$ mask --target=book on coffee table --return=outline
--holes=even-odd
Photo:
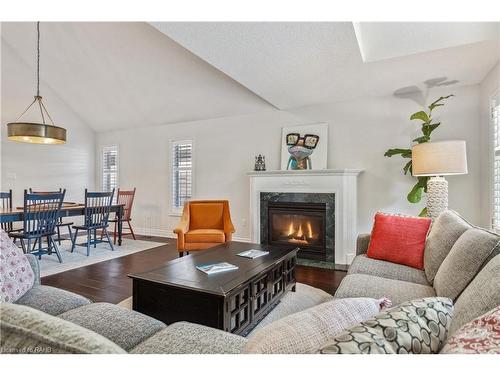
[[[196,266],[197,269],[209,275],[221,272],[229,271],[238,269],[238,267],[232,264],[225,262],[219,262],[221,263],[208,264],[204,264]]]
[[[270,253],[267,251],[258,250],[254,249],[252,249],[250,250],[244,251],[240,253],[236,254],[239,256],[248,258],[253,259],[263,256],[267,255]]]

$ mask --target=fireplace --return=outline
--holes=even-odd
[[[326,205],[323,203],[272,202],[268,203],[268,221],[269,245],[295,245],[306,251],[322,254],[325,252],[325,223]]]
[[[297,247],[301,249],[297,255],[301,258],[334,262],[334,194],[316,193],[261,193],[261,243],[278,247]]]

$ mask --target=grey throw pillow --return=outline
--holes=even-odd
[[[437,295],[446,297],[455,300],[476,275],[485,261],[500,243],[500,236],[479,228],[471,228],[466,231],[455,243],[439,269],[434,280],[434,287]]]
[[[370,298],[348,298],[344,299],[336,299],[288,316],[272,323],[258,330],[249,340],[242,353],[279,354],[295,354],[318,353],[322,346],[343,330],[351,326],[377,314],[387,299],[378,300]]]
[[[397,354],[420,353],[425,354],[438,353],[446,341],[448,331],[451,321],[453,309],[452,301],[448,298],[436,297],[429,297],[404,303],[380,313],[373,318],[365,321],[346,330],[335,337],[333,341],[321,349],[321,354]]]
[[[471,228],[472,226],[455,212],[450,210],[447,210],[438,216],[432,225],[426,241],[424,256],[424,266],[426,277],[430,284],[432,284],[438,270],[444,260],[457,240],[466,230]]]

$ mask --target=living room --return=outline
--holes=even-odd
[[[311,361],[298,354],[375,353],[500,354],[500,184],[497,152],[500,111],[500,23],[492,11],[469,17],[467,8],[461,16],[411,19],[403,13],[377,17],[370,7],[346,10],[343,17],[306,16],[248,17],[215,9],[205,15],[186,17],[186,8],[178,9],[180,16],[161,17],[175,10],[142,6],[134,17],[104,11],[105,17],[42,13],[23,18],[13,10],[1,23],[1,109],[0,216],[2,227],[1,294],[1,353],[15,363],[15,353],[191,354],[235,354],[242,362],[245,354],[287,354],[299,364]],[[498,364],[498,356],[485,356],[480,365]]]

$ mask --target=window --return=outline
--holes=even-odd
[[[172,144],[172,209],[173,213],[180,213],[185,202],[192,198],[193,194],[193,141],[174,141]]]
[[[492,225],[495,230],[500,230],[500,90],[491,98],[491,115],[490,119],[492,128],[493,138],[493,186],[492,193],[493,191],[492,204]]]
[[[115,145],[111,146],[106,146],[102,148],[102,189],[105,191],[110,191],[114,188],[116,189],[118,186],[118,146]]]

